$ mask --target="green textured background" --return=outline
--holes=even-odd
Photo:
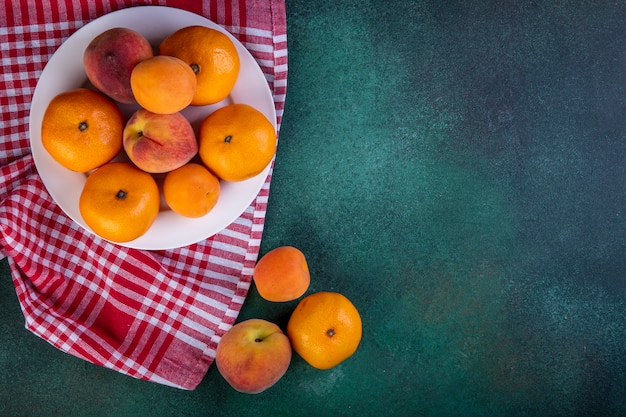
[[[199,388],[189,393],[130,378],[61,353],[26,331],[5,260],[0,263],[0,416],[312,416],[317,415],[412,416],[626,416],[626,68],[626,3],[621,1],[419,1],[287,0],[289,55],[289,86],[261,253],[281,245],[296,245],[307,255],[312,275],[311,292],[330,290],[346,294],[362,313],[365,334],[356,355],[332,370],[313,370],[296,355],[286,376],[266,392],[253,396],[235,393],[212,366]],[[239,318],[261,317],[284,325],[296,303],[273,304],[261,299],[253,287]]]

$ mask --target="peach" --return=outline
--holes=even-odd
[[[197,80],[192,68],[183,61],[175,57],[158,55],[143,61],[136,65],[131,74],[130,82],[132,91],[136,100],[140,106],[154,113],[167,114],[178,112],[191,104],[197,87]]]
[[[287,372],[292,356],[292,349],[288,338],[276,324],[262,319],[250,319],[234,325],[221,339],[216,350],[216,364],[220,373],[229,384],[237,391],[250,394],[254,394],[262,392],[274,385]]]
[[[303,295],[309,287],[310,281],[310,274],[307,262],[303,253],[297,248],[290,246],[282,246],[274,249],[265,254],[257,263],[253,272],[253,278],[257,289],[261,297],[269,301],[278,302],[284,302],[293,300]]]
[[[196,154],[198,150],[198,145],[193,128],[190,123],[181,113],[165,114],[158,114],[150,112],[145,109],[139,109],[129,118],[123,131],[123,147],[131,161],[139,168],[150,173],[165,173],[180,167],[190,161]]]
[[[129,104],[135,103],[135,99],[131,89],[130,80],[132,71],[137,64],[146,59],[153,57],[154,53],[151,45],[143,35],[131,29],[118,27],[106,30],[91,41],[86,48],[83,54],[83,63],[89,81],[100,91],[118,102]]]

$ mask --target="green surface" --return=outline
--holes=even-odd
[[[626,416],[626,77],[626,3],[611,1],[348,1],[288,0],[289,86],[261,253],[285,244],[297,246],[307,255],[312,275],[311,292],[330,290],[346,294],[362,312],[365,334],[357,354],[333,370],[317,371],[295,356],[287,375],[265,393],[253,396],[235,393],[212,367],[196,391],[187,392],[129,378],[62,353],[26,331],[5,261],[0,262],[0,416],[279,416],[348,415],[370,416]],[[284,325],[295,303],[273,304],[262,300],[253,287],[239,318],[261,317]]]

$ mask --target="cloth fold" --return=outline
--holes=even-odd
[[[274,96],[278,127],[282,119],[287,83],[287,48],[285,6],[283,0],[138,1],[14,1],[5,0],[0,17],[0,53],[2,58],[0,136],[0,258],[7,257],[27,329],[62,351],[133,377],[184,389],[194,389],[201,381],[214,359],[216,346],[221,337],[234,323],[246,297],[259,251],[271,178],[271,172],[256,198],[239,218],[219,233],[199,243],[171,250],[145,251],[114,245],[85,231],[64,214],[47,192],[35,168],[29,145],[28,116],[31,100],[38,78],[51,55],[72,33],[92,20],[114,10],[130,6],[157,5],[181,8],[204,16],[224,27],[243,43],[259,63]]]

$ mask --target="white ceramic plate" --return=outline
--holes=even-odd
[[[141,33],[155,46],[168,35],[180,28],[191,25],[203,25],[225,32],[236,46],[240,56],[241,66],[239,77],[229,97],[222,102],[209,106],[189,107],[182,112],[196,128],[204,117],[218,108],[231,103],[243,103],[251,105],[261,112],[276,126],[276,116],[273,99],[264,75],[253,57],[241,43],[221,27],[201,16],[178,9],[158,6],[140,6],[110,13],[89,23],[77,31],[63,43],[51,58],[43,71],[35,89],[30,112],[30,141],[35,164],[44,184],[52,197],[67,215],[88,231],[93,232],[83,220],[78,207],[79,198],[87,175],[70,171],[56,162],[43,147],[40,134],[43,115],[51,99],[61,92],[87,85],[88,81],[82,62],[83,50],[95,36],[112,27],[128,27]],[[222,182],[220,197],[215,207],[204,217],[193,219],[180,216],[163,206],[157,219],[147,233],[133,241],[120,244],[128,247],[152,250],[177,248],[201,241],[217,233],[238,218],[249,206],[260,190],[270,170],[270,166],[254,178],[240,182]],[[137,108],[132,106],[119,106],[126,116]]]

